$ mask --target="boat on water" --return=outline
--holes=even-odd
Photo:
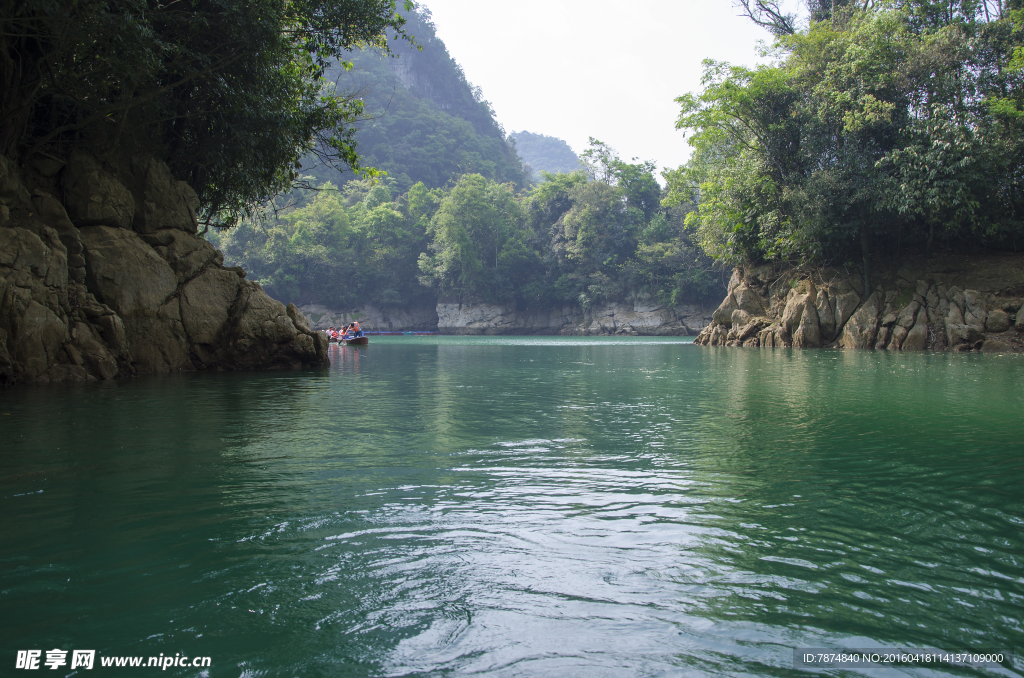
[[[365,345],[369,343],[369,338],[365,334],[358,337],[352,337],[346,338],[341,336],[333,337],[328,335],[328,342],[333,344],[334,343],[341,345]]]
[[[369,331],[365,332],[360,337],[347,340],[340,336],[334,336],[328,335],[328,339],[329,343],[333,343],[349,345],[365,345],[369,343],[368,339],[369,335],[388,336],[435,336],[440,334],[435,330],[427,330],[425,331]]]

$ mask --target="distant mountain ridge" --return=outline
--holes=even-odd
[[[358,123],[355,138],[362,165],[387,171],[393,190],[402,194],[418,181],[430,188],[440,188],[468,173],[477,173],[491,180],[527,188],[532,179],[478,87],[473,87],[438,36],[428,8],[418,5],[410,12],[403,12],[407,19],[406,28],[421,50],[402,40],[392,40],[389,47],[397,57],[383,57],[372,49],[352,54],[353,69],[347,73],[339,67],[329,75],[342,89],[360,92],[368,119]],[[303,169],[317,185],[328,180],[341,186],[354,177],[311,163]]]
[[[541,134],[524,131],[510,133],[509,137],[514,140],[517,152],[532,172],[535,181],[542,181],[541,171],[552,173],[568,173],[581,169],[579,159],[565,140]]]

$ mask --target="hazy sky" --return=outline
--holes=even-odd
[[[770,34],[739,15],[731,0],[517,0],[511,3],[494,0],[423,0],[452,57],[461,64],[470,82],[481,87],[506,132],[525,130],[565,139],[577,154],[586,149],[591,136],[613,146],[624,159],[654,160],[661,168],[679,166],[690,156],[684,133],[673,128],[680,108],[673,100],[684,93],[699,90],[703,59],[708,58],[753,66],[757,61],[757,41],[770,41]],[[797,10],[799,0],[788,3]]]

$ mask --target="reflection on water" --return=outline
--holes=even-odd
[[[1010,357],[820,351],[753,351],[701,348],[669,339],[374,337],[366,347],[332,346],[329,372],[197,375],[86,386],[9,389],[0,395],[0,499],[5,537],[0,553],[0,650],[6,658],[23,648],[96,648],[100,655],[209,654],[216,675],[494,675],[503,676],[790,675],[793,647],[933,646],[952,650],[1009,651],[1020,645],[1024,599],[1021,413],[1024,405],[1024,361]],[[1024,665],[1008,662],[990,673],[1024,676]]]
[[[367,349],[363,347],[355,345],[351,346],[339,344],[329,344],[328,350],[331,363],[331,367],[334,371],[359,373],[360,352]]]

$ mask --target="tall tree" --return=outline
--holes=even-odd
[[[781,260],[861,264],[865,289],[871,289],[871,258],[910,252],[931,253],[940,241],[971,247],[1013,246],[1024,234],[1020,198],[1021,173],[1024,168],[1020,131],[1021,71],[1013,62],[1023,36],[1012,11],[1000,13],[968,0],[938,3],[922,0],[900,2],[849,4],[793,34],[780,37],[777,46],[783,56],[777,63],[748,70],[708,61],[702,92],[681,97],[680,128],[688,130],[695,152],[689,164],[665,174],[670,190],[665,204],[695,204],[687,219],[707,253],[734,262]]]

